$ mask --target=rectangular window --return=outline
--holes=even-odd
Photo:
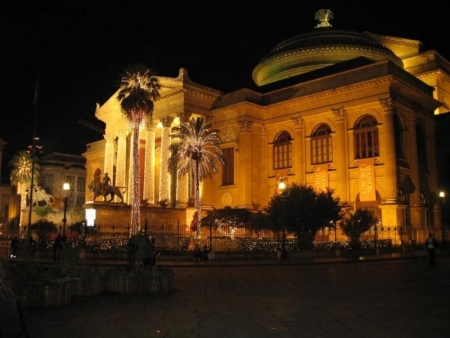
[[[229,147],[231,148],[226,148],[222,149],[223,156],[225,164],[222,168],[223,169],[222,180],[222,185],[233,185],[234,183],[234,147]]]
[[[75,206],[80,207],[85,204],[84,197],[82,196],[77,196],[77,202],[76,200],[77,205]]]
[[[80,192],[85,192],[85,188],[86,184],[85,181],[85,177],[78,177],[77,180],[77,191]]]
[[[274,169],[277,169],[288,168],[292,167],[291,159],[292,145],[291,143],[286,143],[282,144],[278,144],[274,145],[273,151],[274,165]]]
[[[355,132],[355,158],[359,159],[360,158],[366,158],[375,157],[379,156],[379,147],[378,130],[369,130],[365,129],[365,130]]]
[[[325,137],[316,137],[311,140],[311,148],[312,164],[328,163],[333,161],[332,150],[332,139],[329,135]]]
[[[54,185],[54,174],[42,174],[41,177],[41,185],[45,190],[49,191],[53,191]]]
[[[74,187],[75,177],[76,176],[69,175],[65,177],[65,181],[64,183],[66,182],[70,184],[70,188],[72,189],[76,188]]]

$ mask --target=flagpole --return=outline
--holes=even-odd
[[[37,132],[38,106],[38,98],[39,82],[39,78],[37,78],[34,94],[34,99],[33,101],[35,109],[34,108],[33,123],[33,135],[31,153],[32,160],[31,179],[29,203],[28,221],[28,225],[27,234],[31,234],[31,224],[33,200],[33,194],[35,166],[36,145],[37,139],[38,141]]]

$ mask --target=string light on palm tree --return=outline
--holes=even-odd
[[[211,178],[213,174],[217,174],[219,166],[225,164],[222,151],[218,146],[221,143],[217,133],[208,129],[211,125],[210,121],[202,117],[192,118],[187,122],[180,123],[180,126],[172,128],[173,134],[170,136],[178,141],[173,143],[168,147],[171,152],[171,158],[169,158],[169,168],[177,167],[179,177],[193,172],[194,184],[194,196],[195,200],[194,205],[197,210],[195,215],[196,219],[195,238],[196,240],[200,239],[201,215],[200,182],[207,178]]]
[[[17,156],[16,154],[9,163],[9,166],[12,167],[10,174],[10,180],[12,185],[17,187],[17,194],[21,196],[21,210],[24,210],[26,207],[26,196],[28,191],[32,189],[31,185],[34,178],[37,182],[39,177],[40,166],[37,162],[36,158],[33,162],[33,157],[29,152],[25,151],[20,151]],[[23,215],[24,214],[20,213],[20,217],[19,226],[23,226]],[[30,207],[32,206],[32,202],[30,199]]]
[[[130,237],[138,233],[140,226],[140,204],[141,200],[140,191],[140,163],[139,140],[140,127],[150,118],[151,119],[153,113],[154,103],[159,96],[159,91],[161,86],[153,71],[143,64],[135,64],[125,68],[120,78],[120,89],[117,97],[120,102],[120,106],[123,114],[132,126],[133,134],[132,157],[133,155],[132,172],[131,211]]]

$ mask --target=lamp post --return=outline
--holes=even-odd
[[[73,189],[71,189],[70,184],[71,183],[64,182],[62,187],[64,194],[63,198],[64,206],[64,214],[62,222],[63,222],[63,228],[62,237],[65,238],[66,223],[67,221],[66,217],[68,201],[70,197],[71,197],[73,193]]]
[[[286,192],[287,186],[285,180],[285,176],[282,174],[278,175],[277,176],[277,185],[275,190],[275,194],[280,197],[286,197]],[[282,230],[282,240],[281,259],[287,259],[288,257],[286,247],[286,231],[285,226],[283,223]],[[287,193],[289,192],[288,190]]]
[[[446,246],[445,230],[444,225],[444,215],[445,197],[445,193],[444,191],[440,191],[439,193],[439,197],[442,198],[441,217],[442,236],[442,248],[445,248]]]

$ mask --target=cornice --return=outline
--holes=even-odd
[[[222,92],[218,90],[192,81],[188,75],[188,71],[184,68],[180,68],[178,76],[175,78],[169,77],[157,76],[157,78],[163,81],[173,82],[177,82],[182,84],[185,85],[189,85],[197,87],[202,89],[206,91],[214,92],[220,95]]]

